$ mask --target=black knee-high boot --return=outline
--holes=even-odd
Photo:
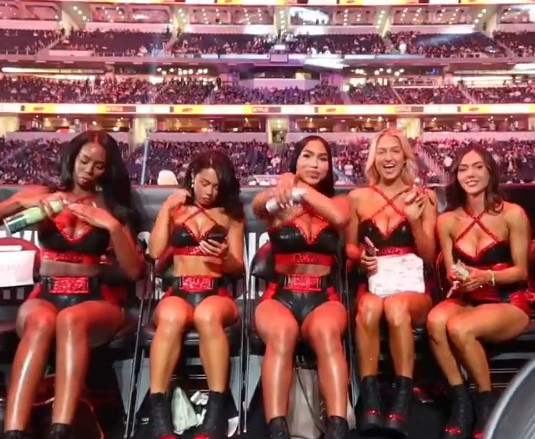
[[[451,410],[450,415],[444,429],[442,439],[470,439],[473,425],[473,407],[467,387],[463,384],[451,387]]]
[[[288,427],[286,417],[275,417],[268,422],[268,435],[269,439],[291,439]]]
[[[342,417],[336,416],[330,416],[326,422],[326,428],[325,432],[324,439],[347,439],[349,432],[349,428],[348,424],[347,419]]]
[[[489,391],[485,391],[477,394],[475,398],[475,404],[476,420],[474,430],[472,435],[473,439],[482,439],[484,430],[492,412],[496,399],[494,395]]]
[[[10,430],[5,432],[4,432],[1,437],[3,439],[30,439],[30,437],[29,433],[23,431],[17,430]]]
[[[383,429],[384,421],[381,406],[381,401],[377,376],[367,376],[362,379],[361,384],[360,404],[358,428],[361,433]]]
[[[48,439],[73,439],[72,430],[72,426],[67,424],[54,423],[52,424],[48,435]]]
[[[385,425],[385,429],[396,432],[406,437],[408,436],[408,429],[410,413],[410,407],[412,399],[412,378],[402,376],[398,376],[396,379],[396,384],[395,391],[390,410],[386,418]]]
[[[227,435],[228,423],[226,408],[227,394],[225,393],[210,391],[208,397],[208,402],[206,408],[206,413],[202,424],[198,429],[194,437],[196,439],[225,439]]]
[[[174,429],[172,421],[171,410],[169,400],[164,393],[155,393],[150,395],[150,415],[151,439],[175,439]]]

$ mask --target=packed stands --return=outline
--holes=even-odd
[[[229,155],[234,163],[240,182],[245,185],[257,184],[254,175],[276,175],[288,170],[289,159],[294,143],[288,143],[275,147],[263,142],[251,141],[235,141],[231,142],[209,141],[202,142],[186,141],[160,141],[149,141],[146,167],[145,184],[155,184],[159,172],[163,169],[174,170],[179,180],[183,178],[187,166],[192,157],[202,150],[217,149]],[[437,183],[448,169],[457,148],[462,146],[478,144],[493,152],[501,166],[503,182],[527,182],[535,179],[535,140],[520,140],[513,138],[507,141],[497,141],[490,138],[477,140],[473,139],[459,140],[453,138],[445,140],[411,140],[420,158],[419,163],[423,178],[427,181]],[[57,140],[46,141],[42,140],[23,141],[1,139],[0,164],[4,172],[0,177],[0,183],[14,183],[19,184],[53,182],[57,180],[56,167],[57,155],[61,146]],[[337,175],[346,177],[347,180],[359,184],[365,181],[363,170],[370,144],[370,137],[356,137],[352,142],[331,142]],[[139,148],[130,153],[127,143],[119,143],[133,182],[137,185],[141,180],[144,157],[144,148]],[[436,166],[438,173],[427,167],[421,155],[426,155]]]
[[[496,31],[491,37],[481,32],[452,34],[424,33],[420,31],[399,31],[394,28],[383,37],[375,33],[360,33],[348,30],[344,33],[310,35],[287,31],[278,36],[273,33],[265,35],[254,35],[242,33],[208,33],[180,32],[175,35],[169,27],[162,32],[145,32],[129,30],[74,30],[69,33],[51,30],[0,29],[0,54],[34,54],[46,48],[56,51],[88,51],[99,56],[133,56],[137,57],[182,56],[209,54],[225,55],[234,54],[268,54],[284,45],[287,53],[315,55],[319,54],[356,55],[371,54],[375,55],[390,54],[405,54],[436,58],[446,58],[502,57],[512,55],[523,57],[534,56],[534,31],[509,32],[505,31]]]
[[[202,34],[186,33],[180,35],[170,49],[173,54],[236,54],[251,53],[256,54],[269,53],[273,42],[270,36],[261,36],[241,34]]]
[[[492,152],[493,156],[500,164],[502,183],[512,183],[533,182],[535,177],[535,140],[523,141],[512,138],[507,141],[497,141],[490,139],[461,141],[451,138],[452,139],[437,141],[429,141],[422,144],[425,151],[430,156],[447,172],[452,163],[456,148],[476,145],[481,146]]]
[[[294,87],[279,88],[273,87],[261,87],[257,88],[245,87],[238,82],[224,83],[206,78],[198,79],[181,76],[171,77],[155,82],[141,77],[127,76],[97,77],[93,80],[59,80],[47,77],[6,75],[0,78],[0,102],[75,103],[172,104],[258,104],[301,105],[305,104],[332,105],[353,103],[358,104],[448,104],[471,103],[535,103],[535,85],[528,83],[517,83],[509,85],[482,87],[468,87],[462,84],[447,86],[430,86],[380,85],[376,82],[370,81],[358,86],[349,85],[345,91],[324,81],[309,89]]]
[[[518,33],[506,32],[495,32],[494,37],[495,41],[509,49],[515,56],[522,57],[535,57],[535,32],[531,31],[523,31]]]
[[[242,87],[236,84],[231,85],[225,85],[216,91],[210,101],[211,104],[302,104],[344,104],[343,95],[337,87],[326,85],[320,85],[308,90],[303,90],[296,87],[280,89],[276,88],[254,88],[256,89]]]
[[[468,58],[483,56],[491,57],[504,56],[504,49],[496,44],[492,39],[480,32],[476,32],[467,34],[427,34],[415,32],[400,32],[390,35],[390,39],[394,47],[401,53],[420,55],[437,58],[449,57]]]
[[[108,31],[104,32],[98,31],[90,32],[83,30],[78,30],[63,38],[54,48],[58,50],[74,50],[93,51],[97,54],[111,56],[154,56],[164,49],[171,38],[171,33],[150,33],[131,31]]]
[[[373,34],[348,34],[346,35],[299,35],[295,36],[291,35],[286,35],[286,45],[288,53],[321,54],[335,54],[346,55],[369,54],[380,54],[385,53],[386,48],[383,40],[379,35]]]
[[[55,31],[7,29],[0,29],[0,54],[22,54],[29,55],[34,54],[47,47],[60,38],[60,33]]]

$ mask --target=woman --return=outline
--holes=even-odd
[[[172,375],[180,355],[183,334],[193,325],[200,336],[200,354],[210,391],[205,419],[195,437],[218,439],[226,437],[227,420],[224,408],[230,360],[229,345],[224,328],[236,322],[239,316],[237,305],[224,287],[222,279],[224,274],[243,273],[244,212],[240,197],[240,187],[232,164],[228,157],[217,151],[209,151],[200,154],[191,162],[187,170],[183,188],[176,191],[165,201],[157,218],[149,240],[149,252],[152,258],[159,259],[170,246],[173,254],[174,283],[155,309],[154,322],[156,329],[150,352],[150,376],[152,437],[156,439],[174,437],[169,403],[166,396]]]
[[[341,339],[346,327],[346,311],[333,287],[332,268],[337,253],[339,233],[346,225],[348,216],[346,199],[334,198],[334,182],[331,152],[325,140],[317,136],[308,136],[297,143],[290,164],[290,173],[281,176],[278,187],[260,192],[253,200],[253,209],[256,215],[269,220],[269,235],[274,255],[276,277],[266,290],[255,312],[255,325],[260,336],[267,346],[262,366],[262,384],[265,414],[271,439],[290,439],[285,417],[287,413],[293,370],[293,355],[298,338],[302,337],[310,344],[317,356],[320,389],[325,400],[328,418],[325,437],[329,439],[346,437],[348,427],[346,419],[348,375]],[[280,208],[272,214],[266,210],[266,204],[273,197]],[[300,203],[292,203],[292,191],[295,187],[303,191]]]
[[[499,173],[497,164],[489,152],[479,147],[470,147],[460,151],[451,168],[451,182],[447,194],[449,205],[446,213],[442,214],[438,221],[438,233],[448,279],[453,285],[447,299],[438,304],[429,314],[427,325],[434,354],[452,389],[453,403],[451,413],[444,432],[444,437],[458,439],[469,438],[472,432],[473,412],[469,395],[459,368],[459,361],[472,376],[477,385],[476,408],[476,420],[472,438],[480,438],[493,405],[489,367],[481,341],[497,343],[515,338],[525,330],[529,322],[529,308],[527,298],[524,293],[528,275],[528,254],[531,236],[529,221],[523,209],[518,205],[504,201],[499,190]],[[457,269],[458,264],[467,271],[466,276]]]
[[[393,255],[416,255],[426,263],[432,263],[435,252],[436,201],[432,191],[415,188],[416,166],[415,157],[405,136],[396,130],[389,129],[377,134],[371,145],[365,171],[370,186],[354,189],[349,196],[351,207],[350,221],[346,237],[346,253],[350,260],[361,265],[369,276],[376,274],[378,267],[378,256]],[[361,407],[360,420],[357,424],[362,432],[381,429],[394,430],[406,436],[412,393],[412,381],[414,362],[414,342],[412,328],[424,324],[432,303],[430,295],[414,291],[402,291],[380,295],[370,292],[367,283],[362,283],[357,294],[356,338],[361,382]],[[377,379],[380,350],[380,321],[384,317],[388,325],[390,348],[396,376],[396,387],[392,403],[385,420],[382,411]],[[375,248],[366,250],[373,243]]]
[[[51,344],[55,341],[56,353],[56,382],[50,438],[58,439],[70,437],[72,422],[85,378],[88,365],[90,348],[108,342],[122,326],[124,319],[121,301],[125,299],[105,286],[101,277],[101,257],[112,247],[119,265],[129,280],[137,280],[143,273],[143,260],[136,248],[132,227],[135,214],[132,209],[129,177],[116,142],[109,134],[99,131],[88,131],[79,135],[63,148],[60,161],[61,183],[58,188],[34,187],[22,190],[0,204],[0,217],[4,218],[29,207],[40,206],[49,217],[38,225],[39,240],[42,246],[40,271],[41,281],[19,309],[17,319],[17,331],[21,339],[16,352],[8,390],[4,438],[24,438],[37,390],[43,375]],[[52,199],[63,199],[67,204],[61,213],[54,214],[49,203]]]

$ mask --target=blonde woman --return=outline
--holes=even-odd
[[[406,137],[398,131],[390,129],[380,132],[374,139],[371,145],[365,171],[370,186],[354,189],[349,195],[351,206],[350,221],[346,238],[346,254],[367,273],[369,281],[360,284],[357,294],[356,341],[358,351],[361,382],[361,408],[359,428],[363,432],[385,429],[407,435],[408,420],[412,390],[412,380],[414,357],[414,344],[412,327],[423,325],[433,302],[423,283],[423,263],[432,263],[435,253],[436,200],[432,192],[415,186],[417,167],[414,154]],[[380,348],[380,322],[384,315],[388,324],[390,348],[396,375],[396,386],[392,404],[385,417],[382,412],[377,379]],[[388,276],[385,272],[383,256],[389,256],[388,261],[400,260],[394,256],[404,256],[404,260],[411,260],[413,270],[420,268],[422,282],[420,287],[413,286],[411,277],[404,283],[402,278],[396,278],[397,288],[388,286]],[[372,280],[379,286],[371,287]]]

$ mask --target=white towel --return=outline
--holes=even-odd
[[[379,296],[384,298],[400,292],[408,292],[425,293],[425,284],[423,264],[423,260],[414,254],[409,254],[405,255],[397,255],[377,256],[378,267],[377,272],[369,277],[368,281],[369,291]]]

